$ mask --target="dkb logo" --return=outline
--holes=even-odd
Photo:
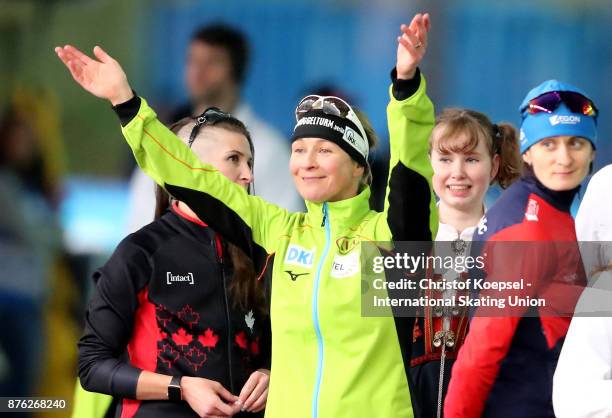
[[[315,249],[309,250],[304,248],[293,244],[288,247],[284,263],[287,264],[311,268],[313,264]]]

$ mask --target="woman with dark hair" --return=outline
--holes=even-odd
[[[520,107],[521,117],[520,150],[524,164],[524,174],[505,191],[478,226],[474,238],[489,261],[484,272],[487,281],[504,279],[521,280],[524,286],[509,292],[480,292],[493,298],[519,297],[524,303],[528,298],[538,301],[538,305],[522,304],[502,311],[483,306],[475,309],[468,334],[455,362],[444,407],[446,418],[465,417],[554,417],[552,401],[553,375],[574,308],[585,279],[570,208],[582,182],[588,174],[595,155],[597,109],[587,94],[574,86],[554,80],[549,80],[530,90]]]
[[[160,194],[155,221],[124,239],[106,264],[95,273],[96,290],[87,310],[85,331],[79,342],[79,373],[81,384],[86,390],[109,394],[122,400],[117,407],[116,416],[144,417],[247,416],[246,412],[260,412],[265,408],[269,376],[270,335],[261,282],[256,280],[253,266],[241,250],[230,244],[199,218],[188,205]],[[213,107],[196,119],[185,118],[172,128],[202,161],[212,165],[229,180],[246,190],[252,179],[253,148],[248,131],[240,121]]]

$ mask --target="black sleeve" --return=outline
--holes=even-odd
[[[272,255],[267,253],[264,247],[254,241],[251,227],[234,211],[222,201],[213,197],[205,192],[191,189],[166,183],[164,187],[173,197],[180,201],[184,202],[204,221],[214,230],[221,234],[224,239],[241,249],[244,253],[253,263],[258,276],[265,274],[272,268]]]
[[[271,370],[271,324],[269,314],[263,318],[264,323],[262,332],[261,337],[261,352],[260,361],[257,368],[261,368]]]
[[[125,126],[137,115],[140,108],[141,98],[133,91],[134,96],[129,100],[112,107],[116,113],[120,120],[122,126]]]
[[[431,212],[430,205],[433,192],[426,176],[415,169],[406,166],[400,159],[395,166],[389,167],[388,190],[388,213],[387,218],[393,241],[418,241],[429,242],[433,239],[430,227]],[[393,97],[399,101],[406,100],[415,94],[418,90],[422,81],[421,73],[418,67],[413,78],[406,80],[397,78],[397,71],[395,66],[391,72],[392,88]],[[426,98],[432,108],[417,110],[414,116],[418,116],[418,120],[414,120],[410,117],[403,117],[415,125],[423,125],[424,111],[432,113],[430,133],[434,125],[434,111],[430,101]],[[426,149],[422,149],[422,157],[430,168]],[[406,133],[411,129],[406,126]],[[427,139],[423,138],[425,145]],[[428,247],[424,247],[427,252]]]
[[[418,90],[421,80],[421,76],[420,69],[417,67],[415,75],[412,79],[407,80],[399,79],[397,77],[397,71],[395,67],[391,70],[392,87],[392,91],[393,95],[396,100],[404,100],[412,96]]]
[[[107,263],[95,273],[96,287],[86,313],[84,333],[78,343],[78,368],[81,385],[87,390],[122,397],[135,399],[137,383],[141,370],[132,366],[122,358],[133,332],[134,315],[138,307],[138,292],[147,284],[151,269],[149,258],[141,248],[130,241],[133,236],[129,236],[117,248]]]

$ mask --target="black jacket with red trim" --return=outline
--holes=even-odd
[[[125,238],[105,265],[95,272],[96,289],[87,309],[84,333],[79,342],[79,374],[81,383],[86,390],[109,394],[123,399],[117,408],[116,417],[197,417],[186,402],[135,401],[137,380],[142,369],[168,375],[193,376],[217,381],[237,396],[251,373],[260,368],[270,368],[270,329],[269,318],[261,316],[256,308],[245,311],[233,307],[228,289],[232,274],[231,263],[223,258],[223,243],[213,230],[200,221],[189,217],[173,205],[161,218]]]

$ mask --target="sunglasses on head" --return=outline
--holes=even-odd
[[[229,120],[233,118],[229,113],[224,112],[219,109],[215,107],[210,107],[201,114],[195,118],[196,122],[190,134],[188,144],[190,148],[195,140],[199,131],[202,126],[207,125],[213,125],[221,121],[225,120]]]
[[[579,93],[568,91],[554,91],[545,93],[529,101],[526,110],[531,115],[539,113],[553,113],[562,103],[565,104],[572,113],[581,114],[592,117],[596,117],[599,112],[591,100]]]
[[[303,98],[299,103],[295,111],[296,121],[299,121],[304,115],[312,110],[321,110],[326,114],[348,119],[356,125],[364,140],[367,140],[367,136],[361,122],[352,108],[346,101],[334,96],[328,96],[310,95]]]

